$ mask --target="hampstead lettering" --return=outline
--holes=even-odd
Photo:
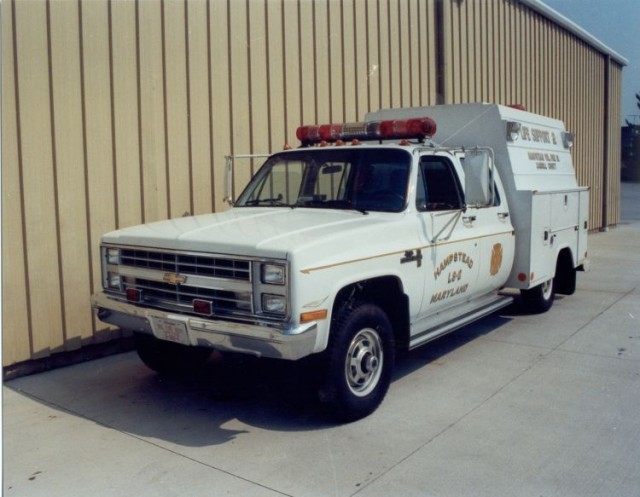
[[[472,268],[474,263],[472,259],[468,255],[463,252],[457,252],[450,254],[445,258],[444,258],[434,272],[434,278],[437,280],[444,270],[449,266],[454,263],[459,262],[466,265],[470,269]]]

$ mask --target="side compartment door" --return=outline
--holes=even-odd
[[[476,236],[474,225],[465,222],[463,218],[474,215],[472,211],[463,212],[464,204],[463,190],[460,180],[461,172],[459,164],[449,153],[436,155],[431,154],[421,156],[419,164],[416,201],[421,234],[425,248],[424,259],[426,270],[424,295],[420,312],[420,320],[424,320],[437,313],[467,300],[477,292],[478,260],[480,253],[479,241]]]

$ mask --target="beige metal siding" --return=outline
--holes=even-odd
[[[99,245],[100,235],[113,229],[160,219],[225,209],[225,154],[270,152],[295,141],[295,129],[300,123],[355,120],[380,107],[429,105],[437,102],[436,2],[429,0],[162,0],[8,0],[2,3],[3,124],[2,129],[3,328],[4,366],[120,336],[93,318],[89,309],[89,295],[101,286]],[[445,102],[483,101],[524,104],[530,110],[563,119],[577,135],[575,154],[580,182],[592,186],[592,228],[601,227],[604,149],[604,71],[606,58],[595,49],[521,3],[511,0],[443,0],[443,85]],[[619,139],[621,67],[613,63],[610,71],[609,187],[608,223],[616,224],[619,214]],[[234,176],[236,194],[259,163],[254,163]]]
[[[622,67],[611,63],[609,151],[609,203],[607,221],[603,219],[602,200],[603,196],[605,66],[607,58],[591,46],[524,5],[513,1],[487,1],[446,2],[445,24],[449,25],[446,50],[447,84],[445,102],[490,101],[503,104],[523,104],[528,110],[563,120],[568,129],[576,133],[576,145],[573,153],[580,183],[591,187],[590,229],[618,223],[619,171],[620,76]],[[490,45],[491,50],[482,48]]]

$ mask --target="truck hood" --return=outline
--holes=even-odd
[[[402,218],[403,214],[373,213],[367,215],[354,211],[328,210],[301,208],[263,208],[241,207],[220,213],[173,219],[126,228],[108,234],[103,237],[104,243],[186,251],[207,252],[238,255],[251,257],[286,258],[313,248],[316,254],[322,253],[322,246],[330,247],[333,252],[357,242],[364,242],[373,237],[384,236],[384,227]]]

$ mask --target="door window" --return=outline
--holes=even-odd
[[[437,211],[461,209],[463,207],[462,192],[458,178],[451,162],[443,157],[430,157],[421,157],[419,172],[419,178],[416,197],[417,207],[418,211]]]

